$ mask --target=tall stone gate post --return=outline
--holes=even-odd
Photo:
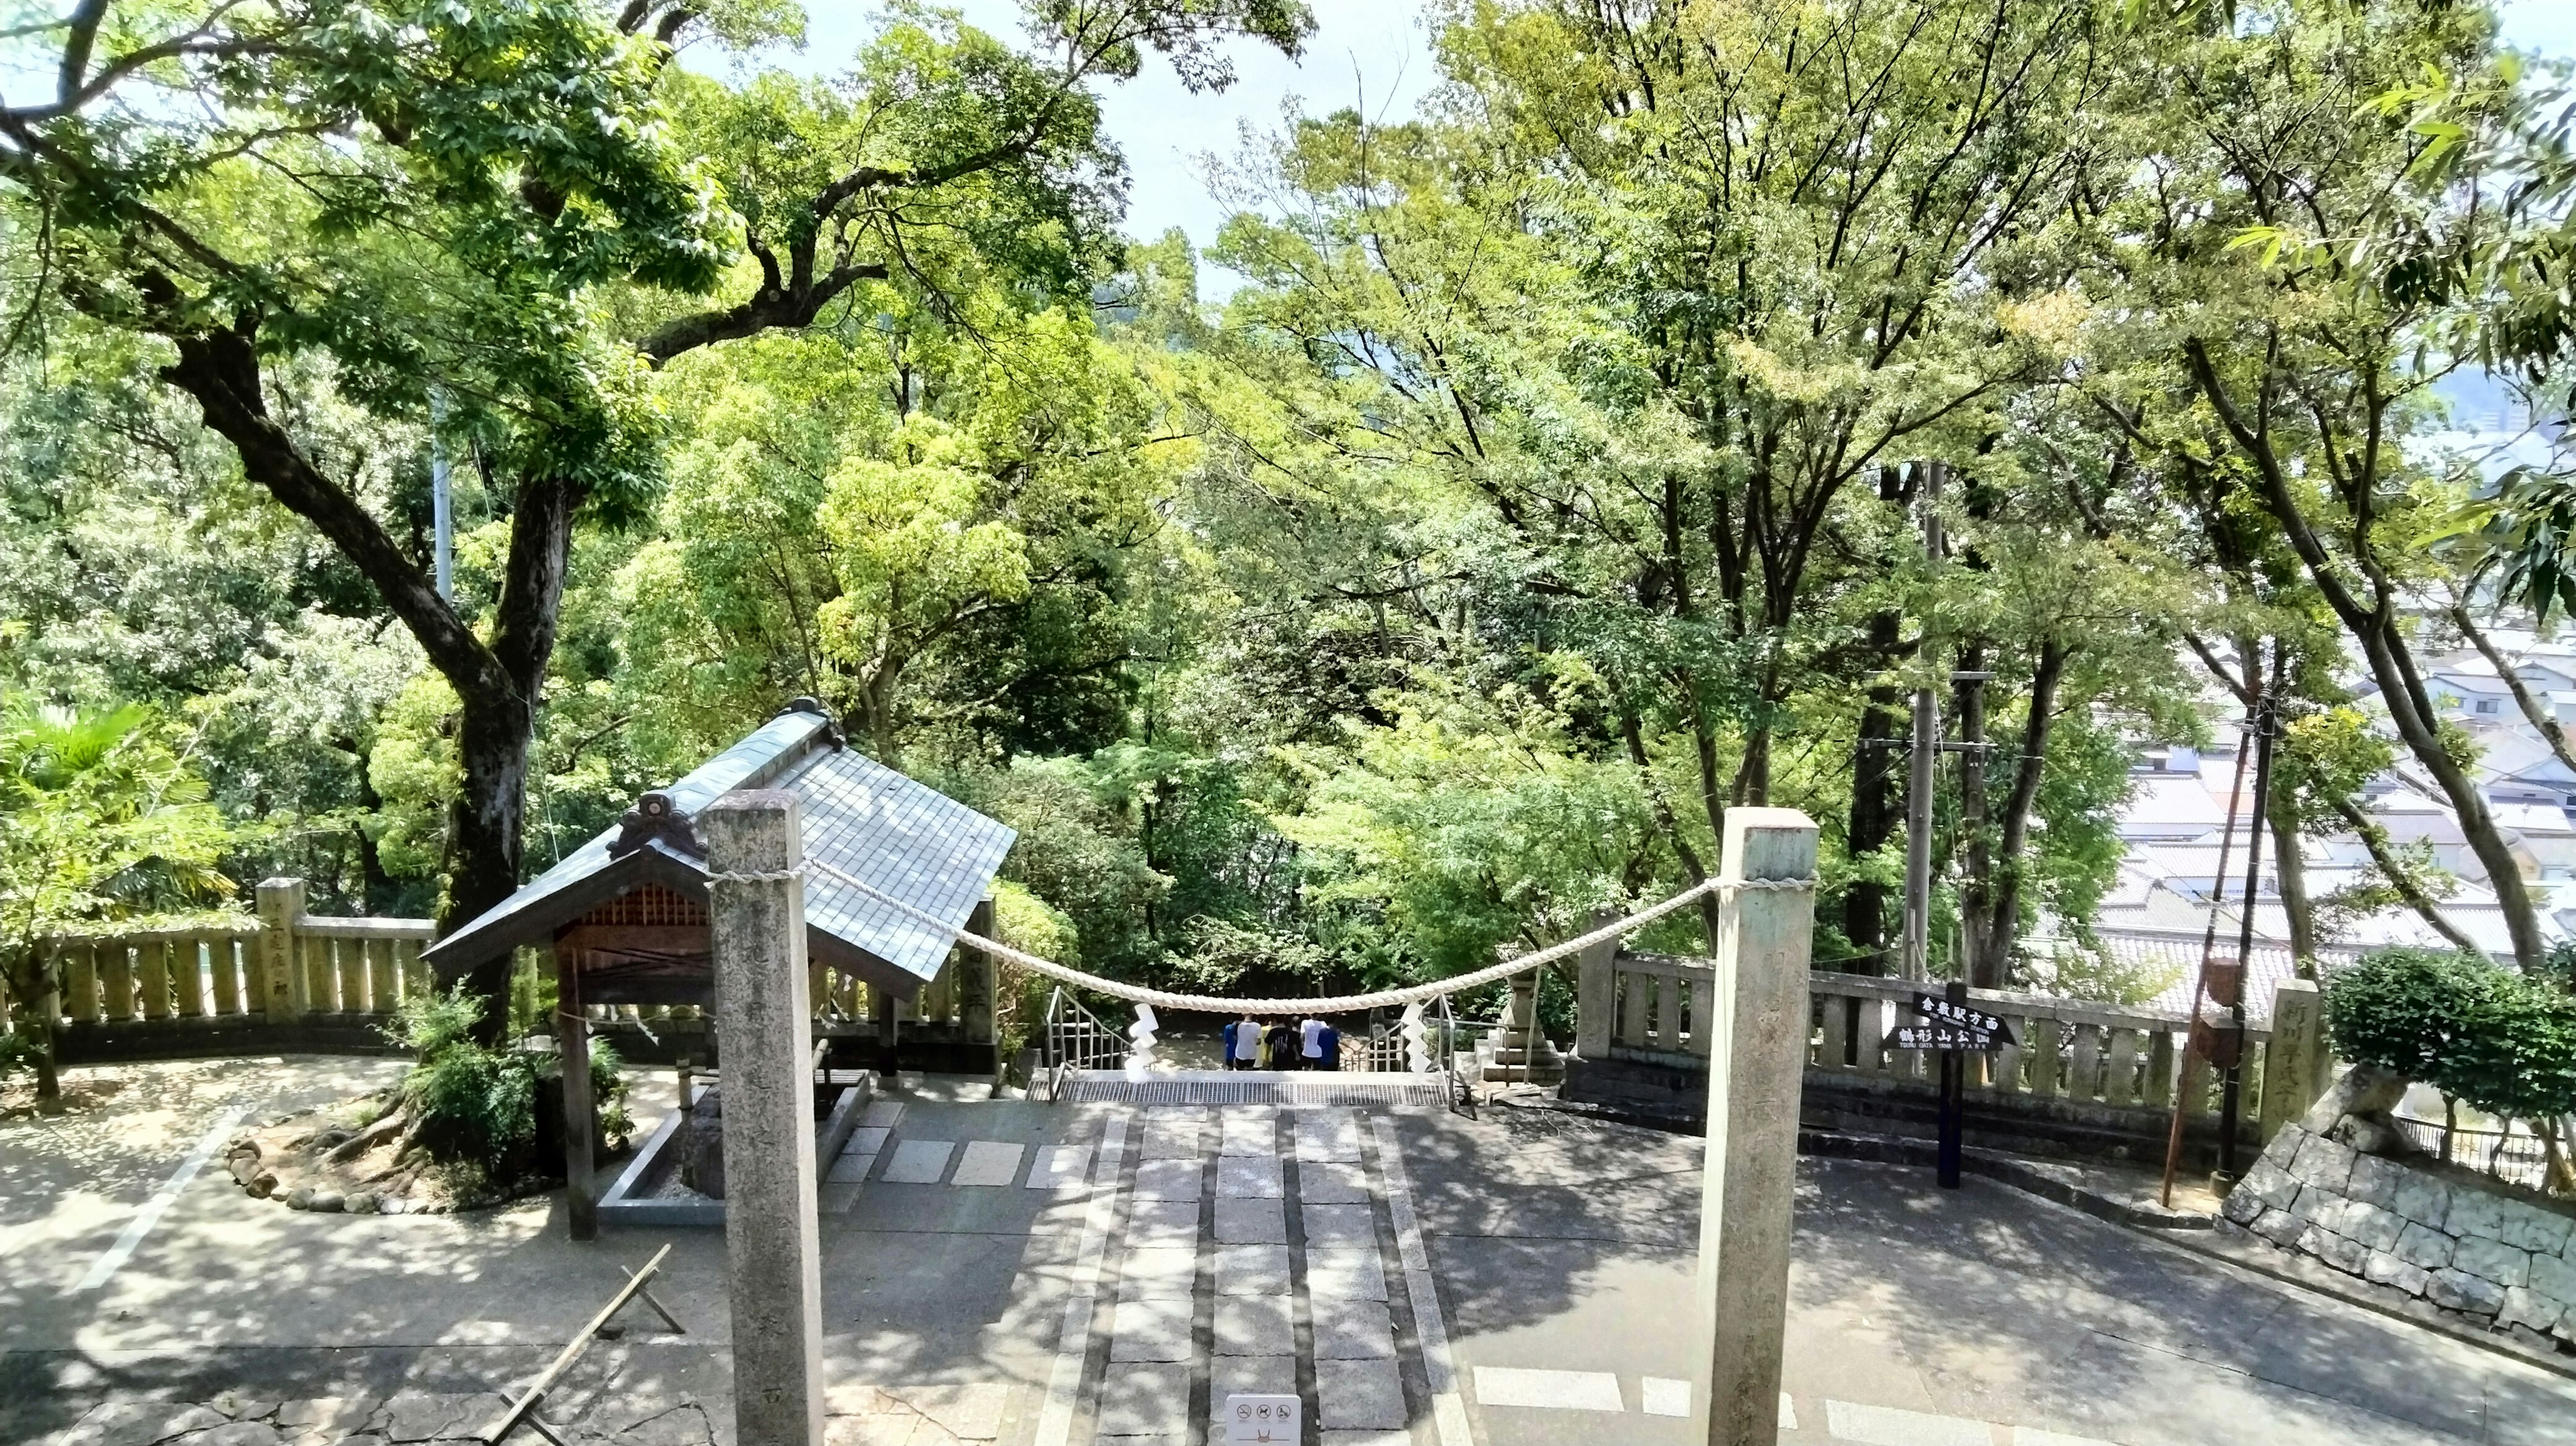
[[[1710,1360],[1707,1388],[1698,1404],[1709,1446],[1771,1446],[1776,1440],[1786,1306],[1799,1099],[1809,1031],[1809,984],[1817,826],[1796,809],[1738,807],[1726,813],[1721,879],[1732,886],[1722,896],[1713,994],[1726,1027],[1713,1031],[1697,1286]]]
[[[823,1389],[809,996],[799,802],[784,790],[745,790],[719,798],[703,815],[711,868],[710,911],[721,1061],[727,1237],[735,1385],[736,1440],[740,1446],[820,1446],[823,1436]]]

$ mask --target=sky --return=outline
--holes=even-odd
[[[1106,89],[1105,127],[1126,155],[1132,181],[1126,231],[1150,239],[1175,226],[1204,248],[1232,209],[1209,191],[1206,162],[1238,153],[1245,127],[1274,130],[1288,104],[1318,115],[1353,106],[1375,117],[1394,119],[1407,115],[1438,80],[1417,0],[1310,0],[1319,25],[1300,59],[1292,62],[1267,45],[1239,44],[1232,49],[1239,77],[1223,94],[1191,94],[1156,57],[1136,81]],[[824,72],[844,64],[872,27],[873,6],[842,0],[809,0],[808,45],[795,67]],[[2517,46],[2557,57],[2576,57],[2576,0],[2504,0],[2506,38]],[[1008,0],[963,0],[968,21],[1002,36],[1017,37],[1017,7]],[[1228,277],[1205,275],[1202,288],[1223,291]]]

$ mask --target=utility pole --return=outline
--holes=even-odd
[[[439,431],[443,425],[445,412],[443,390],[432,389],[431,475],[433,495],[434,577],[436,592],[444,600],[453,601],[453,526],[449,469]]]
[[[1951,673],[1958,716],[1960,789],[1960,833],[1966,855],[1966,878],[1961,894],[1962,979],[1978,988],[2000,988],[2001,961],[1993,959],[1992,898],[1992,859],[1986,828],[1984,760],[1986,751],[1984,687],[1995,675],[1984,667],[1983,645],[1962,646],[1961,669]]]
[[[1928,979],[1929,912],[1935,764],[1941,749],[1937,698],[1928,682],[1914,690],[1908,793],[1908,840],[1902,964],[1903,977],[1914,980]],[[1938,505],[1948,464],[1932,460],[1921,465],[1919,495],[1926,556],[1936,572],[1944,549]],[[1934,657],[1932,614],[1927,608],[1924,641],[1917,660],[1926,664]]]

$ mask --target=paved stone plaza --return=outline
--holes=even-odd
[[[823,1298],[834,1446],[1189,1442],[1227,1389],[1297,1389],[1320,1419],[1322,1446],[1527,1446],[1560,1441],[1686,1441],[1699,1141],[1505,1108],[1474,1123],[1424,1108],[1159,1108],[968,1101],[932,1086],[883,1100],[837,1165],[843,1187],[823,1218]],[[538,1369],[637,1263],[673,1242],[661,1293],[693,1331],[673,1336],[641,1308],[591,1351],[542,1413],[571,1439],[690,1446],[731,1437],[721,1233],[612,1230],[591,1246],[565,1241],[559,1199],[452,1217],[324,1217],[250,1205],[212,1168],[168,1190],[201,1139],[237,1110],[257,1117],[383,1081],[394,1063],[316,1060],[128,1067],[105,1102],[65,1121],[0,1123],[0,1440],[146,1446],[180,1428],[191,1446],[454,1440]],[[1979,1180],[1952,1194],[1895,1167],[1807,1161],[1801,1172],[1783,1439],[1903,1446],[2465,1441],[2576,1444],[2576,1381],[2224,1267]],[[668,1106],[648,1083],[639,1115]],[[167,1199],[138,1236],[138,1210]]]

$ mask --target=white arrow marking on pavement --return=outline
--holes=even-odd
[[[247,1111],[242,1107],[228,1110],[206,1131],[177,1170],[140,1209],[111,1246],[92,1265],[74,1288],[74,1293],[98,1290],[124,1265],[181,1192],[203,1168]]]

